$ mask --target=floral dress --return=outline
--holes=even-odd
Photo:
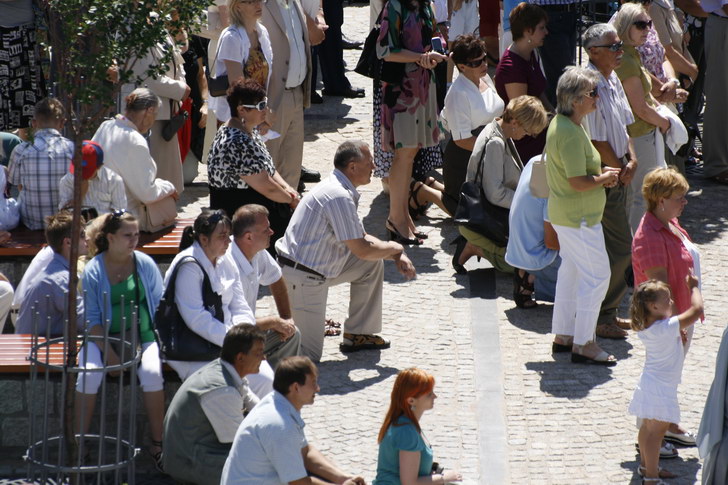
[[[386,151],[393,151],[397,148],[409,147],[424,148],[436,146],[439,140],[440,132],[437,122],[438,116],[435,79],[430,70],[422,68],[415,63],[406,63],[405,74],[400,84],[382,83],[382,107],[381,114],[382,136],[382,148]],[[397,0],[389,0],[385,6],[385,13],[382,18],[380,33],[377,46],[377,53],[380,58],[402,50],[423,53],[428,49],[434,30],[434,14],[429,0],[414,3],[418,6],[415,10],[411,10]]]

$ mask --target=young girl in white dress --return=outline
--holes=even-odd
[[[640,454],[640,465],[638,471],[643,478],[643,483],[663,485],[662,478],[671,478],[676,476],[658,467],[660,447],[665,433],[670,423],[680,423],[680,411],[677,398],[677,388],[680,383],[684,352],[681,330],[688,328],[703,314],[703,303],[696,276],[689,275],[686,279],[686,283],[691,290],[691,307],[680,315],[673,316],[673,304],[669,286],[665,283],[654,279],[642,282],[633,294],[631,308],[632,326],[645,346],[646,355],[644,368],[629,407],[629,413],[643,420],[638,435]]]

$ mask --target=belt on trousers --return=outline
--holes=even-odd
[[[278,262],[282,264],[293,268],[325,279],[325,276],[306,266],[296,262],[279,254],[278,254],[277,258]]]

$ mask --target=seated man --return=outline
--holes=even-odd
[[[226,458],[237,429],[245,416],[258,402],[258,398],[249,390],[245,376],[258,372],[260,364],[264,357],[264,333],[254,325],[244,323],[232,327],[225,336],[220,357],[204,366],[185,380],[175,395],[167,411],[164,423],[164,438],[163,467],[166,472],[177,480],[187,483],[218,485]]]
[[[45,98],[36,105],[32,124],[35,131],[33,143],[27,142],[17,146],[12,152],[9,165],[9,183],[18,187],[20,191],[19,197],[21,221],[28,229],[39,230],[44,228],[44,219],[48,216],[55,214],[59,205],[59,182],[66,173],[69,162],[73,159],[74,151],[73,142],[62,136],[60,132],[65,124],[65,114],[62,104],[56,98]]]
[[[273,233],[268,218],[268,210],[263,206],[256,204],[249,204],[238,208],[232,220],[232,243],[228,248],[228,256],[232,258],[236,265],[240,274],[243,291],[248,305],[254,314],[260,285],[268,285],[273,296],[279,315],[256,318],[256,325],[261,329],[266,331],[266,341],[265,352],[269,363],[274,370],[279,361],[286,357],[298,355],[300,348],[300,333],[291,318],[291,309],[285,282],[279,266],[266,250],[270,244],[270,238]]]
[[[88,207],[95,209],[97,215],[101,215],[121,209],[126,209],[127,205],[125,186],[122,177],[103,165],[104,153],[100,145],[87,139],[82,146],[82,163],[81,204],[84,208]],[[73,202],[74,172],[73,163],[69,168],[69,173],[63,176],[60,182],[60,209],[71,206]]]
[[[69,283],[69,266],[72,231],[72,216],[70,212],[62,211],[57,214],[46,218],[45,236],[48,244],[53,249],[53,256],[51,260],[29,284],[24,294],[24,301],[20,308],[15,330],[16,334],[25,334],[34,333],[37,325],[37,335],[44,336],[58,337],[64,334]],[[80,331],[84,327],[84,311],[82,295],[78,291],[76,297],[77,326]],[[80,236],[78,250],[80,256],[87,253],[87,245],[84,231],[82,227]]]
[[[315,395],[319,390],[317,382],[318,372],[312,361],[306,357],[291,357],[282,361],[276,370],[274,381],[274,392],[266,396],[245,419],[238,429],[222,473],[221,485],[259,485],[288,484],[295,485],[322,484],[365,485],[363,478],[352,476],[343,472],[311,445],[307,441],[303,430],[305,425],[300,414],[302,406],[313,404]]]
[[[392,241],[384,242],[366,233],[357,212],[359,194],[355,188],[369,183],[374,166],[368,145],[361,141],[349,141],[339,145],[334,158],[334,171],[328,179],[320,183],[299,202],[284,236],[275,245],[291,299],[293,319],[301,331],[301,352],[315,361],[321,360],[323,348],[326,302],[329,287],[344,283],[351,283],[349,315],[344,324],[343,343],[339,346],[342,353],[368,349],[384,349],[390,347],[390,342],[375,334],[381,330],[382,318],[383,259],[390,259],[394,261],[399,272],[409,279],[415,277],[415,269],[405,254],[402,245]]]

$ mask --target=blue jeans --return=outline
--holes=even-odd
[[[556,285],[558,270],[561,264],[561,259],[558,255],[555,259],[549,266],[537,271],[529,271],[529,273],[535,276],[535,295],[537,300],[550,302],[554,302]]]

